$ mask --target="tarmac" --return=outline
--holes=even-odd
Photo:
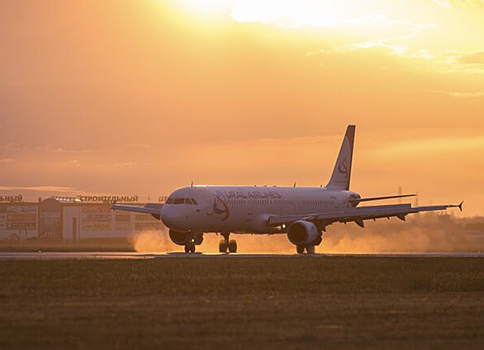
[[[189,254],[185,253],[138,253],[94,252],[0,252],[0,260],[81,260],[86,259],[90,260],[135,259],[160,259],[183,258],[202,258],[207,259],[221,258],[225,259],[252,258],[334,258],[343,257],[366,258],[484,258],[484,253],[461,253],[401,253],[337,254],[315,254],[309,255],[305,254],[301,255],[295,254],[265,254],[261,253],[253,254],[240,253],[235,254],[205,253],[193,253]]]

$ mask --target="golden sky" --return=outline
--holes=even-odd
[[[484,0],[316,0],[91,0],[75,1],[53,0],[1,0],[0,9],[0,193],[23,193],[28,188],[70,194],[85,192],[113,194],[164,195],[191,182],[213,184],[241,184],[318,185],[327,182],[347,123],[358,125],[352,188],[364,195],[394,194],[400,185],[405,192],[419,191],[421,204],[457,202],[466,199],[466,215],[484,215]]]

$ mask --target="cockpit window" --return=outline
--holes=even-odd
[[[176,205],[180,204],[197,205],[198,205],[197,201],[193,198],[168,198],[168,201],[167,199],[166,204],[172,204]]]
[[[185,202],[185,198],[175,198],[174,201],[175,206],[177,204],[184,204]]]

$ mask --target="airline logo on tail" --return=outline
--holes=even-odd
[[[347,163],[347,159],[346,157],[339,163],[338,168],[338,172],[346,177],[344,178],[347,179],[348,179],[348,170]]]

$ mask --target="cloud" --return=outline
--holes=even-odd
[[[431,2],[442,8],[450,8],[455,5],[456,6],[460,6],[458,5],[465,6],[469,6],[481,8],[484,8],[484,0],[431,0]]]
[[[10,163],[14,161],[14,159],[10,158],[2,158],[4,159],[0,159],[0,164]]]
[[[440,7],[449,8],[451,7],[449,6],[451,6],[449,1],[445,0],[431,0],[433,3]]]
[[[430,92],[442,94],[454,97],[463,98],[482,97],[484,97],[484,91],[470,92],[452,92],[440,90],[430,90],[427,92]]]
[[[438,74],[442,78],[447,78],[451,81],[460,75],[461,79],[463,77],[467,80],[476,78],[479,75],[484,74],[484,51],[466,53],[453,50],[440,51],[422,48],[418,49],[410,45],[394,42],[390,39],[386,40],[371,40],[340,46],[330,49],[324,49],[317,52],[308,52],[307,56],[321,55],[321,59],[320,66],[326,66],[326,62],[330,55],[342,57],[342,55],[346,55],[350,60],[357,60],[361,57],[360,53],[374,57],[371,62],[375,62],[374,68],[386,69],[390,66],[400,69],[410,70],[419,75],[422,73]],[[484,86],[480,80],[479,82],[478,91],[465,92],[457,91],[466,87],[464,86],[457,87],[455,92],[443,87],[442,89],[413,91],[416,92],[432,92],[444,94],[455,97],[481,97]],[[386,56],[389,60],[383,60]]]
[[[451,4],[455,4],[471,6],[475,7],[484,8],[484,0],[448,0]]]
[[[430,153],[435,155],[444,152],[452,152],[450,151],[460,152],[473,150],[475,151],[484,150],[484,136],[458,136],[452,137],[448,137],[440,137],[420,139],[410,140],[406,140],[403,142],[398,142],[391,144],[387,144],[381,148],[376,148],[373,152],[373,154],[382,155],[389,155],[393,156],[402,154],[425,153]]]
[[[69,160],[67,163],[72,166],[76,167],[80,167],[81,165],[79,160]]]
[[[0,191],[31,191],[48,192],[67,193],[71,193],[77,191],[77,189],[73,187],[51,186],[0,186]]]
[[[458,60],[458,62],[465,64],[469,64],[484,65],[484,51],[477,51],[479,52],[475,52],[467,54],[462,55]]]
[[[418,50],[411,50],[407,45],[387,44],[382,41],[369,41],[350,45],[336,49],[340,52],[349,52],[358,50],[362,49],[366,49],[381,48],[386,49],[389,54],[404,58],[413,59],[421,59],[428,60],[435,59],[435,55],[428,51],[424,49]]]
[[[416,94],[425,93],[440,94],[453,97],[460,98],[477,98],[484,97],[484,91],[464,92],[455,91],[437,90],[414,90],[392,89],[382,89],[382,91],[392,91],[406,93],[411,93]]]
[[[298,28],[306,26],[313,27],[333,27],[343,25],[361,25],[370,24],[383,21],[385,16],[379,13],[368,13],[354,0],[342,0],[337,2],[302,0],[290,0],[282,1],[268,0],[264,1],[256,0],[245,0],[243,1],[236,1],[232,9],[231,17],[240,22],[260,22],[266,24],[273,24],[283,27]]]
[[[474,65],[484,65],[484,55],[480,52],[469,55],[462,55],[471,48],[468,43],[474,42],[468,36],[479,37],[482,25],[475,21],[479,16],[468,12],[476,12],[474,6],[483,7],[484,0],[462,1],[432,0],[427,2],[413,1],[381,1],[377,0],[365,1],[344,0],[333,7],[334,2],[305,0],[301,1],[235,1],[232,17],[239,22],[256,22],[281,27],[295,28],[312,27],[317,29],[326,50],[341,52],[374,48],[388,49],[386,54],[411,60],[416,72],[429,72],[441,74],[477,74],[484,73],[484,69]],[[456,5],[469,7],[450,12],[446,9]],[[469,18],[469,25],[464,27],[455,24]],[[435,9],[435,4],[443,9]],[[335,42],[327,38],[337,38]],[[474,64],[473,68],[465,63]]]
[[[399,1],[389,1],[373,0],[369,1],[343,0],[336,2],[329,1],[299,0],[274,1],[246,0],[234,2],[232,13],[232,18],[239,22],[258,22],[267,25],[297,29],[307,27],[319,28],[327,31],[328,36],[332,36],[339,31],[345,31],[344,35],[351,40],[384,41],[396,41],[413,39],[426,29],[437,27],[433,22],[436,17],[430,16],[422,24],[414,21],[415,16],[408,16],[408,12],[415,9],[413,4],[409,4]],[[388,36],[382,39],[381,36]]]
[[[148,149],[152,146],[151,145],[144,143],[135,143],[127,145],[127,147],[131,148]]]
[[[132,162],[123,162],[121,163],[117,163],[113,165],[116,167],[127,167],[138,166],[138,163]]]
[[[16,151],[25,150],[27,147],[18,143],[11,143],[7,144],[4,144],[0,145],[0,149],[3,149],[9,151]]]
[[[40,145],[42,146],[37,146],[36,149],[54,153],[96,153],[100,151],[98,151],[89,149],[75,150],[69,150],[61,147],[57,147],[52,145]]]

